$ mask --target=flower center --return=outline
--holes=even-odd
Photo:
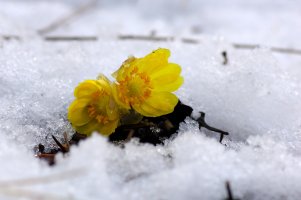
[[[105,114],[104,116],[103,112],[99,112],[99,111],[96,106],[97,105],[89,105],[88,108],[88,114],[90,118],[92,118],[96,119],[98,123],[105,124],[109,123],[109,119]]]
[[[88,114],[90,118],[92,118],[96,119],[98,123],[105,124],[109,123],[109,119],[106,112],[106,106],[108,95],[102,90],[100,91],[98,91],[93,94],[92,95],[92,101],[90,105],[89,104],[87,108],[88,110]],[[100,98],[102,99],[100,102]]]
[[[150,80],[149,76],[145,73],[138,72],[138,68],[135,67],[122,81],[119,81],[119,86],[118,84],[119,92],[119,96],[121,100],[125,103],[129,105],[138,104],[143,102],[150,96],[152,87],[151,88]]]

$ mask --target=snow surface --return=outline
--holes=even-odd
[[[301,56],[276,53],[264,48],[253,50],[240,50],[233,48],[232,43],[262,44],[268,46],[301,48],[300,1],[261,0],[247,1],[232,0],[228,1],[182,0],[170,1],[100,1],[93,9],[47,35],[75,35],[98,36],[98,41],[82,42],[46,42],[37,32],[62,16],[67,15],[84,1],[2,1],[0,3],[0,35],[18,35],[20,39],[0,40],[0,199],[163,199],[223,199],[227,198],[225,182],[230,181],[234,197],[242,199],[298,199],[301,194],[301,117],[300,113],[301,75]],[[65,131],[70,136],[74,133],[66,118],[66,110],[73,98],[73,89],[80,81],[96,77],[99,72],[109,76],[129,55],[142,56],[160,47],[169,48],[172,54],[170,61],[181,64],[185,83],[177,94],[183,102],[193,107],[195,111],[205,111],[208,124],[230,132],[230,136],[225,138],[223,145],[218,142],[215,134],[205,130],[199,131],[197,125],[189,119],[181,126],[178,137],[162,146],[154,146],[133,140],[122,149],[111,144],[99,135],[94,135],[76,147],[72,147],[69,156],[58,155],[56,166],[52,167],[34,157],[34,148],[37,144],[54,145],[50,135],[60,138]],[[158,35],[175,37],[175,41],[163,42],[118,40],[118,34],[149,34],[153,31]],[[188,44],[181,41],[184,36],[199,39],[200,44]],[[229,64],[224,66],[221,51],[228,51]]]

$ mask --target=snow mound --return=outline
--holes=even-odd
[[[299,187],[301,183],[301,130],[300,100],[301,88],[300,58],[276,54],[264,48],[252,50],[240,50],[233,48],[232,42],[243,41],[267,42],[267,44],[299,47],[298,36],[300,32],[296,21],[300,15],[294,3],[252,1],[246,5],[233,0],[231,4],[201,1],[176,1],[170,8],[169,12],[165,12],[171,1],[162,2],[132,1],[116,6],[117,1],[106,1],[81,17],[54,31],[49,35],[98,35],[98,41],[76,42],[56,42],[46,41],[36,32],[62,15],[68,14],[80,1],[74,3],[57,1],[53,4],[46,1],[35,3],[31,1],[0,1],[0,35],[11,34],[20,36],[20,39],[0,39],[0,185],[0,199],[175,199],[225,199],[227,195],[225,183],[230,182],[234,196],[241,199],[298,199],[301,194]],[[72,103],[74,87],[81,81],[94,78],[100,73],[110,76],[129,55],[143,56],[160,47],[171,49],[171,61],[181,65],[185,84],[176,92],[182,102],[193,107],[195,117],[201,111],[206,112],[206,123],[231,133],[224,140],[223,144],[219,143],[216,134],[206,130],[199,130],[197,124],[188,118],[181,126],[176,138],[156,147],[133,140],[121,148],[107,142],[106,138],[96,134],[72,148],[69,155],[58,155],[56,165],[52,167],[34,157],[34,147],[40,143],[51,148],[54,144],[51,134],[62,140],[64,131],[70,137],[74,132],[66,117],[68,104]],[[174,41],[161,42],[147,41],[119,40],[117,36],[122,33],[141,34],[149,34],[154,29],[158,35],[174,35]],[[198,44],[182,43],[182,37],[192,36],[198,40]],[[208,17],[213,7],[220,16]],[[228,64],[224,65],[222,52],[227,52]],[[279,19],[286,28],[279,30]],[[267,20],[260,20],[267,10]],[[225,35],[231,42],[219,36],[212,35]],[[241,32],[239,27],[245,27]],[[36,16],[31,14],[35,10]]]

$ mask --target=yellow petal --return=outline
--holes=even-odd
[[[136,57],[131,56],[126,60],[124,61],[119,69],[112,74],[112,75],[115,79],[119,81],[120,80],[124,78],[125,78],[125,77],[128,73],[128,72],[132,67],[136,65],[135,63],[136,63],[138,59],[134,58]]]
[[[112,93],[111,92],[111,83],[109,79],[105,76],[102,74],[100,74],[97,78],[96,84],[99,86],[99,89],[102,89],[108,94]]]
[[[150,74],[151,78],[154,79],[164,76],[179,76],[181,72],[181,67],[177,64],[173,63],[169,63],[167,64],[162,66],[155,71],[154,71],[151,73]]]
[[[98,127],[98,129],[97,129],[100,134],[107,136],[113,133],[117,127],[118,125],[118,120],[114,121],[112,121],[108,123]]]
[[[68,118],[72,125],[75,126],[81,126],[88,123],[91,119],[88,114],[87,107],[88,102],[89,104],[89,99],[78,99],[74,101],[73,102],[69,107],[68,110]]]
[[[88,135],[88,136],[92,134],[92,132],[97,130],[97,128],[99,125],[97,121],[95,120],[91,120],[90,122],[82,126],[76,126],[74,127],[76,131],[82,134]]]
[[[151,73],[156,71],[162,67],[168,64],[168,57],[170,56],[170,52],[168,49],[160,48],[159,49],[154,51],[143,58],[141,58],[137,61],[137,65],[141,71],[148,73]]]
[[[142,58],[129,57],[116,72],[115,72],[111,75],[118,80],[118,81],[124,78],[132,68],[137,67],[139,68],[139,71],[147,72],[148,73],[154,71],[161,66],[167,65],[168,61],[168,57],[170,56],[170,52],[168,49],[160,48]]]
[[[147,104],[135,104],[132,106],[134,110],[144,116],[151,117],[155,117],[154,114],[158,113],[158,110],[154,108]]]
[[[161,91],[171,92],[175,91],[182,85],[184,81],[183,77],[179,77],[175,80],[170,80],[172,81],[163,83],[159,81],[154,81],[153,85],[154,87],[154,91],[158,92]]]
[[[115,120],[119,117],[118,110],[116,109],[113,110],[108,107],[110,106],[106,106],[106,114],[109,120],[111,121]]]
[[[83,98],[88,97],[88,98],[92,95],[100,90],[100,89],[97,84],[95,80],[87,80],[81,83],[75,88],[74,95],[77,98]]]
[[[118,85],[115,83],[113,83],[112,86],[112,92],[114,99],[118,105],[125,109],[129,109],[128,110],[131,108],[130,105],[127,104],[122,101],[121,98],[124,98],[120,95],[122,94],[118,91]]]
[[[168,114],[172,112],[173,112],[174,108],[178,102],[178,98],[174,94],[167,92],[152,92],[152,94],[140,107],[140,111],[142,111],[142,115],[151,117],[155,117]]]
[[[153,86],[154,89],[158,91],[167,91],[172,92],[178,89],[182,84],[184,80],[183,77],[180,77],[181,69],[181,68],[179,65],[171,63],[170,63],[158,71],[151,74],[151,78]]]

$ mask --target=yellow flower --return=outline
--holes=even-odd
[[[68,108],[68,118],[74,128],[78,132],[83,134],[90,135],[94,130],[104,135],[110,135],[115,129],[118,125],[119,121],[119,114],[117,106],[112,95],[111,83],[105,76],[101,76],[96,80],[87,80],[81,83],[75,88],[74,95],[76,98]]]
[[[170,50],[161,48],[142,58],[131,57],[124,62],[120,68],[112,75],[116,78],[116,82],[113,85],[113,94],[117,103],[121,106],[127,109],[133,109],[144,116],[155,117],[167,114],[173,112],[174,108],[178,102],[178,98],[172,92],[178,89],[183,84],[183,77],[180,76],[181,71],[181,67],[176,64],[167,62],[170,55]]]

